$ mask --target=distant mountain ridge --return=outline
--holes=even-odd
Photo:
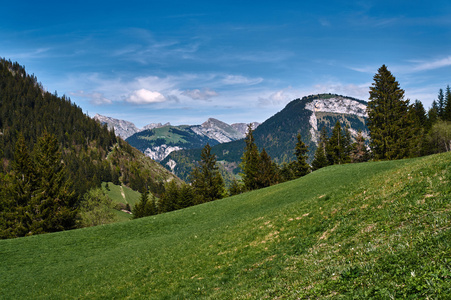
[[[368,130],[365,124],[367,116],[366,111],[367,102],[355,98],[332,94],[307,95],[301,99],[296,99],[287,104],[285,108],[258,126],[254,131],[254,139],[260,150],[264,148],[274,161],[278,163],[288,162],[294,159],[293,152],[297,141],[296,137],[299,132],[308,148],[309,163],[313,160],[314,153],[316,149],[321,129],[325,126],[329,135],[338,120],[344,128],[347,124],[353,137],[355,137],[360,129],[366,138],[368,135]],[[212,147],[212,152],[216,155],[218,160],[229,173],[237,174],[240,170],[239,165],[246,143],[242,139],[226,143],[219,144]],[[164,159],[161,163],[185,181],[193,166],[191,162],[200,160],[200,153],[199,149],[174,151]]]
[[[157,128],[164,126],[170,125],[170,123],[163,124],[159,123],[152,123],[145,126],[141,129],[137,128],[135,124],[131,122],[124,120],[114,118],[97,114],[93,118],[94,120],[99,121],[102,125],[106,124],[109,130],[114,129],[115,134],[125,140],[129,137],[138,132],[150,129]]]
[[[200,125],[187,125],[173,126],[169,123],[164,124],[158,123],[152,123],[139,129],[131,122],[117,119],[96,114],[94,118],[102,124],[106,124],[110,129],[114,129],[115,133],[127,141],[128,143],[156,161],[161,161],[173,151],[185,149],[190,149],[201,148],[208,143],[212,146],[241,139],[245,137],[247,129],[247,123],[235,123],[230,125],[214,118],[210,118]],[[259,122],[252,122],[254,128],[258,127]]]

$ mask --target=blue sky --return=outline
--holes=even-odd
[[[367,100],[369,87],[378,68],[384,63],[395,76],[411,101],[421,100],[427,109],[437,96],[439,89],[451,83],[451,0],[423,1],[204,1],[16,1],[2,3],[2,16],[0,20],[0,56],[22,64],[30,74],[34,74],[47,90],[67,96],[91,116],[97,113],[134,122],[138,127],[157,122],[170,122],[174,124],[199,124],[211,117],[230,123],[239,122],[264,121],[279,111],[291,100],[315,93],[336,93]]]

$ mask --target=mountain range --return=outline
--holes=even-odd
[[[213,146],[221,143],[225,143],[245,138],[247,127],[247,123],[235,123],[230,125],[214,118],[210,118],[205,122],[200,125],[185,125],[173,126],[169,123],[164,124],[158,123],[151,123],[139,129],[131,122],[112,118],[96,114],[93,118],[102,124],[106,124],[109,129],[114,129],[115,134],[126,140],[132,146],[136,148],[154,160],[160,161],[167,157],[171,152],[184,149],[194,149],[204,147],[207,143]],[[253,121],[252,125],[254,128],[258,127],[259,123]]]

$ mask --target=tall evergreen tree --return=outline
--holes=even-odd
[[[30,217],[30,202],[36,194],[37,184],[35,174],[34,164],[27,147],[22,133],[20,133],[15,146],[14,160],[12,164],[12,169],[7,176],[5,176],[1,182],[0,191],[0,238],[10,238],[24,236],[29,233],[32,221]]]
[[[437,99],[437,105],[438,111],[437,109],[438,117],[442,119],[443,119],[445,107],[445,99],[442,88],[441,90],[440,88],[439,93]]]
[[[314,158],[312,162],[312,168],[313,170],[317,170],[324,167],[329,165],[329,162],[326,155],[326,145],[328,142],[327,132],[325,126],[321,129],[320,138],[318,144],[318,146],[315,152]]]
[[[246,190],[251,190],[258,189],[259,157],[259,153],[253,135],[252,125],[250,123],[248,126],[248,131],[245,139],[246,145],[245,150],[242,157],[242,161],[240,165],[242,170],[242,179]]]
[[[216,156],[211,153],[211,147],[208,143],[203,149],[201,153],[201,160],[198,165],[194,167],[190,175],[191,184],[193,188],[195,193],[199,196],[202,202],[207,202],[222,198],[225,194],[225,184],[223,179],[216,164]]]
[[[410,156],[410,144],[414,134],[413,126],[411,116],[409,113],[409,100],[404,100],[404,91],[400,88],[398,83],[395,78],[384,64],[375,75],[373,85],[370,89],[370,95],[367,108],[368,116],[367,123],[371,137],[370,145],[376,159],[398,159]]]
[[[432,103],[432,104],[427,113],[427,121],[426,125],[427,131],[429,131],[434,123],[438,120],[438,106],[436,101],[434,100]]]
[[[179,195],[177,205],[177,209],[181,209],[195,205],[195,204],[200,201],[196,201],[196,196],[193,187],[188,184],[183,183],[179,191]]]
[[[159,205],[158,209],[159,213],[163,213],[172,211],[177,209],[179,198],[179,189],[175,180],[171,180],[171,181],[165,184],[165,190],[160,199]]]
[[[62,161],[61,152],[56,137],[46,132],[38,140],[34,150],[34,159],[36,164],[37,190],[36,196],[31,201],[33,222],[31,228],[31,233],[51,232],[75,228],[75,217],[77,212],[75,208],[76,204],[76,199],[70,185],[71,184],[67,177],[66,168]]]
[[[447,121],[451,121],[451,89],[449,85],[448,85],[446,89],[445,97],[445,101],[443,113],[443,120]]]
[[[279,181],[278,177],[278,173],[273,162],[272,162],[271,158],[267,153],[265,149],[263,149],[260,154],[259,161],[259,165],[258,172],[256,180],[256,184],[257,188],[262,188],[270,186],[275,184]]]
[[[341,123],[337,121],[332,131],[332,135],[331,136],[326,144],[326,156],[328,160],[330,165],[337,164],[342,164],[350,161],[349,153],[350,155],[350,133],[342,130]]]
[[[294,173],[296,177],[301,177],[306,175],[311,172],[311,170],[310,166],[307,162],[307,160],[308,146],[302,141],[300,132],[297,136],[297,141],[294,154],[296,158],[296,160],[293,165]]]

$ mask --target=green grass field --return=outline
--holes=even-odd
[[[5,299],[123,299],[264,299],[332,298],[381,299],[416,298],[427,299],[451,299],[451,152],[417,159],[344,165],[327,167],[300,179],[264,189],[169,213],[131,221],[64,232],[0,241],[0,298]]]

